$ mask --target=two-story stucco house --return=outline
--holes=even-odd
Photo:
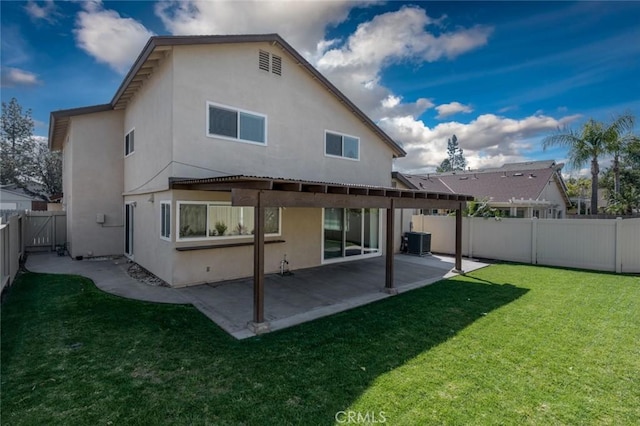
[[[278,271],[285,254],[292,269],[377,256],[393,251],[393,229],[395,208],[458,207],[469,197],[448,194],[444,196],[413,190],[402,191],[391,187],[392,160],[406,152],[277,34],[263,35],[204,36],[152,36],[108,104],[52,112],[49,133],[50,149],[63,151],[64,206],[67,212],[68,248],[73,257],[123,254],[175,287],[230,279]]]

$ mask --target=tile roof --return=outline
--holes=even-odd
[[[428,191],[441,192],[445,190],[455,193],[471,194],[477,200],[486,198],[494,202],[507,202],[512,199],[537,200],[549,181],[555,181],[561,192],[564,192],[564,186],[558,172],[562,165],[558,165],[553,161],[537,161],[539,162],[505,164],[501,167],[487,170],[453,172],[441,174],[419,175],[412,175],[400,173],[396,173],[395,177],[410,187]]]

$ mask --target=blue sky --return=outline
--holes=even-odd
[[[561,149],[542,151],[540,139],[562,126],[578,127],[587,119],[609,120],[615,114],[630,112],[640,118],[640,2],[363,2],[337,1],[243,2],[184,1],[174,2],[130,1],[99,2],[1,1],[1,30],[2,102],[14,97],[26,108],[31,108],[36,122],[36,135],[46,136],[50,111],[109,102],[123,78],[149,36],[175,34],[279,33],[402,145],[409,155],[396,161],[396,169],[411,172],[430,172],[446,157],[446,139],[455,133],[472,169],[495,166],[507,162],[554,158],[562,162],[567,154]]]

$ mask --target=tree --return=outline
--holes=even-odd
[[[35,147],[35,141],[33,137],[34,124],[31,114],[31,110],[27,110],[23,113],[22,108],[16,99],[12,98],[8,104],[2,101],[2,114],[0,120],[0,184],[7,184],[15,183],[21,186],[28,180]]]
[[[8,103],[2,102],[2,113],[0,127],[0,184],[16,184],[31,194],[48,200],[51,195],[62,192],[62,161],[60,153],[49,151],[46,141],[39,140],[33,136],[34,124],[30,108],[23,112],[22,107],[14,97]],[[38,184],[44,188],[35,192],[32,184]]]
[[[605,171],[602,180],[602,186],[607,192],[609,200],[609,204],[606,212],[614,214],[631,214],[636,210],[640,209],[640,139],[635,139],[628,143],[620,153],[620,157],[618,165],[618,190],[616,193],[616,173],[613,165]]]
[[[566,129],[559,130],[556,134],[546,137],[543,141],[543,146],[545,150],[550,146],[559,146],[568,148],[569,163],[572,168],[580,168],[590,161],[590,168],[592,185],[591,186],[591,209],[594,214],[598,212],[598,198],[597,194],[600,169],[599,166],[599,159],[611,153],[611,141],[614,134],[620,134],[627,125],[628,116],[624,115],[614,119],[612,123],[607,124],[590,119],[583,125],[580,131],[576,131],[571,129]]]
[[[444,172],[460,170],[464,170],[467,163],[463,153],[463,150],[459,147],[458,140],[455,134],[447,141],[447,152],[448,158],[444,159],[436,171],[439,172]]]
[[[40,180],[48,196],[62,193],[62,156],[60,152],[54,152],[49,150],[46,142],[38,143],[37,162],[37,167],[35,171],[35,175],[38,180]]]
[[[624,114],[617,117],[608,129],[605,136],[607,149],[609,153],[613,155],[613,161],[612,168],[614,176],[614,193],[620,196],[620,156],[626,149],[628,145],[639,139],[632,133],[635,123],[635,117],[630,114]]]

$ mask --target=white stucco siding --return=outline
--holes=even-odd
[[[551,178],[547,183],[538,198],[538,200],[545,200],[549,201],[553,204],[558,205],[557,210],[562,212],[561,218],[566,218],[566,202],[558,185],[554,178]]]
[[[175,176],[201,176],[242,174],[389,186],[393,150],[299,65],[284,52],[268,43],[199,46],[178,46],[173,49],[174,72],[174,160],[193,166],[176,165]],[[265,146],[206,136],[207,102],[211,102],[267,115],[267,142]],[[325,156],[324,146],[325,129],[360,138],[360,161]],[[258,54],[261,49],[282,58],[282,76],[258,69]]]
[[[123,154],[121,140],[123,121],[122,111],[109,111],[78,116],[71,118],[69,141],[65,146],[65,165],[64,191],[71,251],[72,256],[96,256],[121,254],[123,250]],[[105,214],[105,224],[97,223],[97,214]]]
[[[125,192],[135,193],[168,189],[168,179],[172,174],[172,125],[173,67],[170,54],[162,60],[158,67],[144,83],[127,106],[124,115],[124,124],[120,131],[120,144],[121,150],[124,156],[124,139],[126,134],[134,128],[134,151],[124,159]]]

